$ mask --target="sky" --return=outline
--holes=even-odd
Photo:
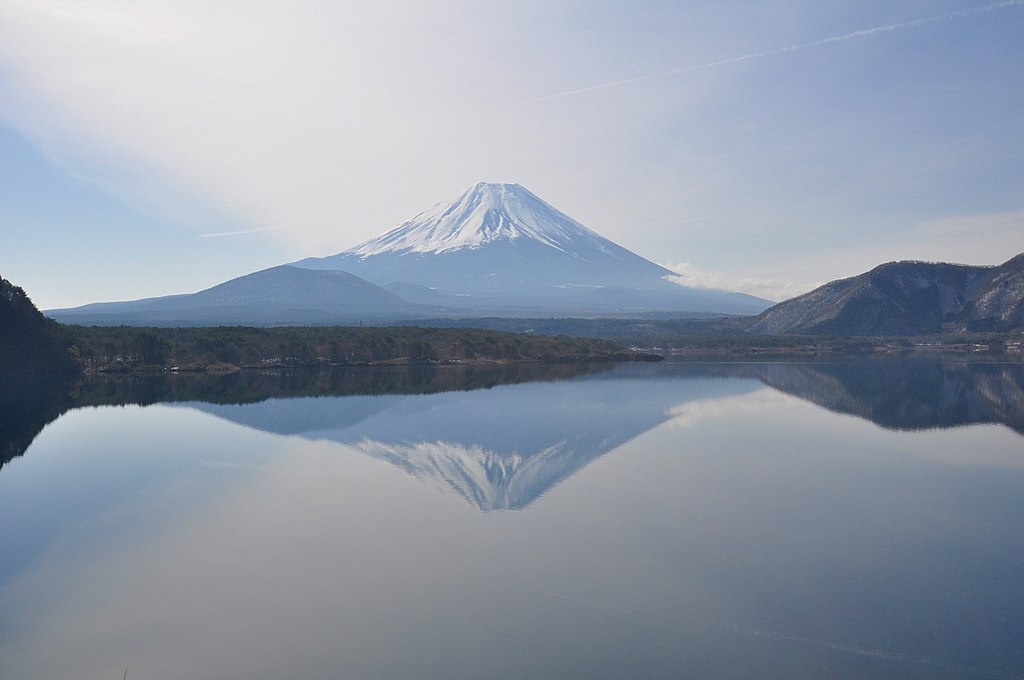
[[[0,275],[23,287],[41,309],[196,291],[249,272],[307,257],[333,254],[370,239],[479,181],[517,182],[570,216],[630,250],[677,271],[688,285],[740,290],[777,301],[894,259],[999,264],[1024,248],[1024,1],[886,0],[595,1],[274,2],[0,0]]]

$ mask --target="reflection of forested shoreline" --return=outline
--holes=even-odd
[[[273,398],[399,394],[425,394],[459,390],[464,391],[525,382],[581,378],[615,379],[614,364],[524,364],[492,365],[335,367],[324,369],[280,369],[219,374],[127,374],[86,376],[77,383],[62,377],[19,382],[5,381],[0,388],[0,466],[23,453],[44,427],[69,409],[92,406],[192,401],[227,404],[255,403]],[[1002,423],[1024,435],[1024,364],[953,362],[906,359],[868,359],[825,363],[683,363],[629,366],[628,376],[662,379],[753,378],[771,387],[839,413],[851,414],[891,429],[944,428],[983,423]]]
[[[682,378],[740,378],[755,379],[770,387],[811,402],[834,412],[854,415],[889,429],[906,430],[955,427],[987,423],[1003,424],[1024,435],[1024,363],[1017,362],[940,360],[912,357],[852,358],[827,362],[682,362],[653,366],[636,366],[636,370],[662,375],[670,374]]]
[[[216,374],[201,373],[111,374],[87,375],[77,381],[61,376],[16,381],[6,380],[0,385],[0,467],[23,453],[43,428],[67,411],[80,407],[193,401],[227,404],[253,403],[275,398],[396,394],[427,394],[439,392],[484,389],[498,385],[547,380],[563,380],[610,370],[613,363],[587,363],[551,364],[526,363],[521,364],[430,366],[377,366],[274,369]]]
[[[0,382],[0,468],[12,459],[23,454],[35,438],[44,427],[75,406],[74,394],[74,379],[57,376],[35,378],[9,373]]]
[[[144,405],[162,402],[199,401],[213,403],[252,403],[274,398],[395,394],[425,394],[458,390],[465,391],[531,381],[568,379],[591,373],[609,370],[613,364],[527,364],[498,365],[404,366],[377,366],[333,367],[321,369],[291,368],[236,372],[224,374],[185,374],[163,373],[150,375],[120,374],[87,376],[79,384],[75,406],[130,404]]]
[[[750,366],[750,375],[774,388],[801,398],[833,411],[858,416],[886,428],[904,430],[957,427],[972,424],[1001,423],[1024,435],[1024,363],[1004,363],[936,362],[923,360],[866,360],[823,364],[763,364]]]

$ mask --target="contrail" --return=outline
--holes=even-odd
[[[752,53],[697,65],[677,68],[659,73],[614,81],[553,94],[531,100],[535,103],[646,81],[698,71],[787,53],[887,32],[987,13],[1008,7],[1024,5],[1024,0],[1005,0],[1000,2],[981,7],[940,15],[921,18],[899,23],[864,29],[845,34],[760,52]]]

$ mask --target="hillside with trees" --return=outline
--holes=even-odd
[[[281,327],[277,328],[225,327],[153,328],[68,326],[65,330],[73,344],[73,351],[87,371],[169,369],[182,371],[303,366],[517,362],[607,361],[652,358],[623,350],[620,345],[607,340],[529,335],[478,329],[402,327]]]
[[[848,336],[907,336],[949,333],[1008,332],[1024,328],[1024,254],[1020,254],[1004,263],[995,267],[909,261],[883,264],[863,274],[829,283],[810,292],[774,306],[756,317],[748,328],[750,332],[758,334],[794,334]]]
[[[10,384],[17,378],[28,378],[41,375],[56,375],[72,373],[77,369],[74,359],[69,352],[69,344],[61,326],[40,313],[23,289],[0,277],[0,375],[4,376],[4,382]]]

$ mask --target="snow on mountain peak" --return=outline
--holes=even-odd
[[[363,257],[385,253],[444,253],[467,248],[474,249],[495,241],[514,241],[521,238],[531,239],[570,254],[581,248],[612,252],[614,244],[565,215],[518,184],[480,182],[449,200],[440,202],[378,238],[363,243],[346,252]]]

